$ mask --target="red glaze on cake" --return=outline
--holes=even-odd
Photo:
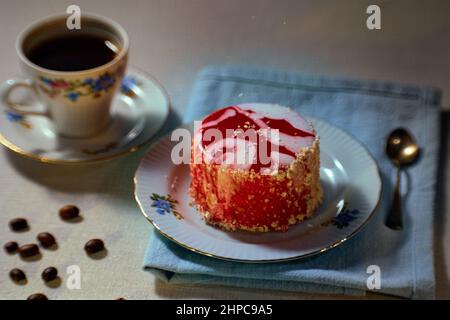
[[[259,232],[265,232],[273,230],[286,231],[288,227],[312,215],[322,200],[319,171],[320,166],[319,153],[319,140],[311,124],[305,120],[297,113],[289,108],[266,104],[254,104],[229,106],[216,111],[207,116],[195,130],[192,146],[191,174],[192,178],[190,193],[197,208],[207,223],[229,230],[245,230]]]

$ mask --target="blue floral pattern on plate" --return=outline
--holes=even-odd
[[[179,220],[183,218],[180,213],[176,210],[176,206],[178,203],[178,201],[172,198],[170,194],[166,196],[162,196],[155,193],[153,193],[150,198],[153,202],[152,202],[151,206],[156,208],[156,212],[161,215],[165,215],[167,213],[173,214]]]
[[[322,224],[324,226],[333,225],[339,229],[341,229],[345,227],[348,227],[352,222],[353,221],[357,219],[360,212],[359,210],[355,209],[349,209],[347,204],[344,204],[344,206],[337,216],[333,217],[331,220],[327,221]]]

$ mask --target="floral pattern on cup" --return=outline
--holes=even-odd
[[[79,97],[90,96],[97,98],[101,96],[102,92],[106,92],[115,84],[117,76],[114,74],[107,72],[96,78],[87,78],[83,80],[79,80],[67,81],[63,79],[53,79],[42,76],[38,78],[41,82],[38,87],[51,98],[61,95],[73,102],[77,101]]]

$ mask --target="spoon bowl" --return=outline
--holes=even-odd
[[[391,160],[397,167],[406,166],[411,164],[417,160],[419,155],[420,149],[417,143],[411,134],[407,130],[402,128],[398,128],[390,133],[387,140],[386,147],[386,153]]]

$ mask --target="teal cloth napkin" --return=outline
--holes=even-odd
[[[433,298],[435,289],[433,261],[433,220],[439,143],[440,93],[437,89],[402,85],[396,83],[312,76],[292,73],[230,66],[212,66],[201,71],[195,84],[190,103],[184,116],[185,123],[200,119],[206,114],[219,107],[247,102],[265,102],[291,106],[304,115],[319,118],[347,131],[367,146],[379,165],[383,181],[382,199],[375,215],[363,230],[341,246],[317,256],[283,263],[257,264],[238,263],[218,260],[191,252],[160,236],[156,231],[152,231],[144,261],[145,267],[166,282],[177,284],[225,285],[255,288],[322,293],[361,295],[367,291],[368,266],[377,265],[381,271],[381,289],[374,290],[382,293],[409,298]],[[384,139],[392,129],[400,126],[407,128],[414,134],[423,150],[422,156],[417,164],[408,169],[408,193],[404,200],[404,231],[394,231],[387,228],[384,223],[392,195],[395,172],[384,153]]]

